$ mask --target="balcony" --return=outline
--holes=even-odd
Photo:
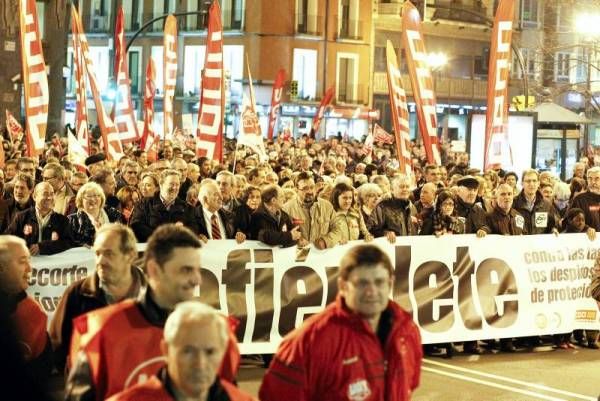
[[[460,78],[434,77],[438,79],[435,85],[435,92],[438,102],[449,99],[472,99],[483,100],[487,98],[487,80]],[[387,73],[383,72],[374,72],[373,87],[374,94],[383,95],[388,95]],[[402,84],[408,96],[412,96],[412,90],[409,75],[402,75]]]
[[[368,103],[369,89],[369,85],[365,84],[360,84],[354,85],[348,84],[345,86],[338,86],[336,95],[337,103],[342,104],[363,105]]]
[[[314,15],[296,14],[296,19],[297,23],[296,30],[296,34],[300,35],[315,36],[323,36],[324,17]]]
[[[86,32],[91,33],[107,33],[111,30],[110,22],[110,18],[106,16],[98,15],[93,15],[89,17],[89,23],[85,26]]]
[[[434,5],[430,7],[435,9],[430,17],[430,20],[445,20],[477,24],[487,25],[486,18],[489,18],[487,7],[484,6],[482,0],[435,0]]]
[[[363,40],[364,36],[364,28],[365,24],[361,21],[357,20],[352,20],[342,19],[340,28],[336,39],[343,40]]]

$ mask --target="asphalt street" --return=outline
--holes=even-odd
[[[428,358],[423,361],[421,384],[413,396],[412,401],[471,401],[532,401],[536,400],[563,401],[597,401],[600,394],[600,350],[579,349],[569,350],[553,350],[549,347],[543,352],[518,352],[514,354],[491,353],[478,356],[456,355],[452,359]],[[261,367],[244,365],[238,377],[240,387],[256,396],[264,371]]]

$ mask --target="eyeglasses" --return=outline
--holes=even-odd
[[[97,199],[102,197],[98,194],[89,194],[91,195],[86,195],[82,197],[87,200],[92,200]]]
[[[308,192],[313,191],[315,190],[315,186],[307,186],[300,188],[299,186],[298,191],[304,192]]]
[[[42,177],[42,180],[45,181],[50,181],[57,178],[56,176],[48,177],[47,175],[46,177]]]

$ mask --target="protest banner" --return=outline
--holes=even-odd
[[[564,333],[577,329],[599,329],[598,305],[590,296],[590,279],[595,260],[600,250],[600,241],[590,242],[584,234],[562,234],[558,237],[546,235],[520,237],[490,236],[480,239],[472,235],[452,235],[440,237],[399,237],[393,246],[382,237],[374,241],[390,256],[394,267],[394,280],[390,296],[413,315],[414,322],[421,328],[423,343],[432,343]],[[199,290],[200,299],[241,320],[237,332],[241,353],[269,353],[275,351],[283,336],[335,299],[337,290],[338,262],[349,247],[363,242],[355,241],[327,250],[288,248],[272,248],[251,240],[238,245],[234,240],[208,241],[202,252],[202,283]],[[59,255],[33,258],[33,271],[29,293],[38,299],[46,312],[52,314],[64,290],[72,281],[93,271],[93,251],[78,247]]]

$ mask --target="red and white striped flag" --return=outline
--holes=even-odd
[[[369,157],[372,155],[373,145],[374,140],[372,132],[369,132],[364,141],[363,146],[360,151],[360,153],[364,155]]]
[[[419,126],[428,162],[432,164],[441,165],[441,160],[437,132],[437,125],[436,102],[431,73],[427,60],[427,55],[424,41],[421,30],[421,20],[418,10],[409,0],[403,3],[402,16],[402,24],[403,28],[402,37],[406,54],[409,73],[416,105]]]
[[[312,129],[314,133],[315,137],[316,137],[323,117],[325,112],[325,108],[331,103],[334,97],[335,93],[335,87],[331,86],[326,92],[323,97],[320,104],[316,114],[313,119],[312,125]]]
[[[25,98],[26,132],[28,154],[35,157],[44,152],[45,140],[48,117],[49,96],[48,83],[39,28],[36,4],[36,0],[19,0],[20,31],[23,86]]]
[[[19,141],[22,139],[23,129],[21,125],[12,114],[10,111],[6,110],[6,125],[12,142]]]
[[[156,135],[153,127],[154,117],[154,99],[156,91],[156,82],[155,84],[156,70],[154,60],[150,57],[146,70],[146,77],[144,97],[144,129],[140,144],[141,149],[147,152],[148,160],[153,161],[157,160],[158,152],[157,145],[160,137]]]
[[[412,162],[410,151],[409,116],[405,92],[402,86],[401,73],[398,67],[397,58],[396,54],[391,42],[388,40],[386,46],[387,70],[388,87],[390,99],[390,106],[392,114],[392,118],[395,134],[396,150],[400,171],[408,176],[413,181]]]
[[[487,96],[486,126],[484,152],[484,169],[488,169],[495,165],[499,165],[508,168],[512,168],[512,156],[508,139],[508,84],[510,64],[512,31],[514,11],[514,0],[501,0],[497,8],[492,35],[492,41],[490,51]]]
[[[382,127],[377,124],[374,124],[374,141],[389,144],[393,144],[394,142],[394,137],[383,129]]]
[[[274,129],[277,117],[277,113],[280,107],[283,91],[283,87],[285,79],[285,69],[280,69],[277,74],[276,78],[273,85],[271,101],[271,109],[269,117],[269,125],[267,138],[272,141],[273,137]]]
[[[73,41],[73,61],[75,84],[76,103],[75,118],[75,125],[76,137],[85,153],[86,157],[89,156],[91,145],[89,128],[88,123],[87,100],[85,77],[85,67],[83,61],[83,56],[81,52],[78,35],[72,35]]]
[[[166,20],[164,29],[163,56],[163,80],[164,86],[163,109],[163,118],[164,126],[163,139],[172,139],[174,127],[174,106],[173,106],[177,75],[177,21],[175,16],[171,15]]]
[[[124,14],[123,7],[119,6],[115,27],[115,66],[114,70],[116,75],[116,91],[114,115],[114,122],[117,128],[122,143],[130,143],[139,139],[139,135],[132,101],[130,88],[131,82],[130,82],[125,40],[124,35]]]
[[[73,36],[78,38],[74,43],[80,48],[74,50],[74,52],[80,51],[85,64],[85,70],[92,94],[97,113],[98,122],[102,136],[105,154],[110,159],[118,161],[123,155],[122,146],[118,132],[113,122],[107,113],[101,99],[99,86],[94,71],[93,62],[89,54],[89,45],[79,16],[75,7],[71,7]]]
[[[205,156],[210,159],[222,162],[223,156],[223,125],[225,96],[224,92],[223,45],[221,14],[219,3],[215,0],[209,10],[209,16],[204,73],[202,81],[201,95],[197,131],[197,145],[196,152],[198,157]]]

